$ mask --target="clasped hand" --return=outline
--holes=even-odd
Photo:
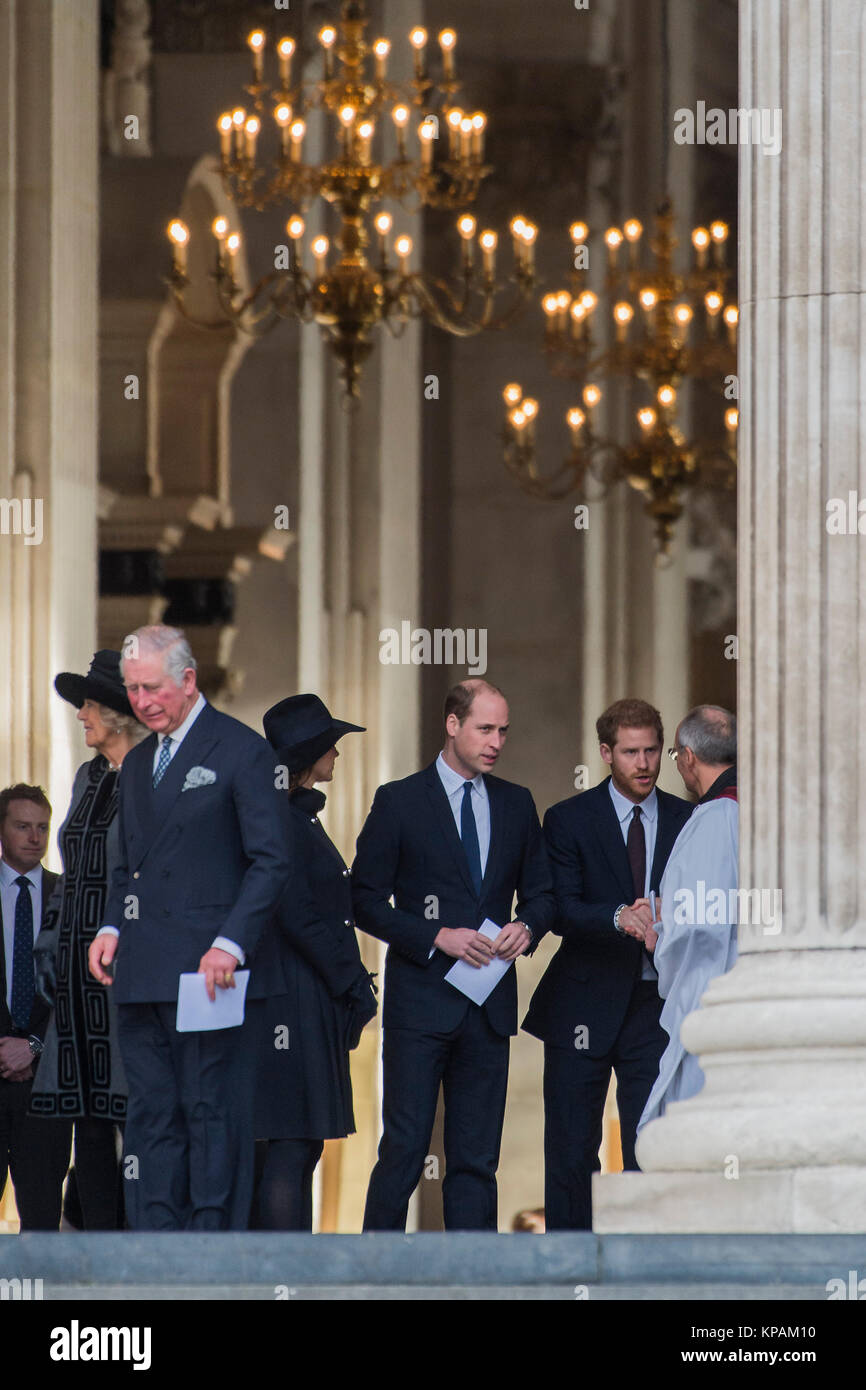
[[[619,918],[619,927],[625,932],[641,942],[649,952],[653,951],[659,938],[655,927],[661,920],[661,898],[656,896],[656,914],[654,919],[650,902],[647,898],[638,898],[632,905],[624,907]]]
[[[436,947],[453,958],[461,959],[476,968],[489,964],[495,957],[505,961],[512,961],[526,950],[531,940],[529,932],[522,922],[511,922],[502,927],[496,938],[492,939],[475,930],[462,928],[457,929],[441,928],[433,942]]]

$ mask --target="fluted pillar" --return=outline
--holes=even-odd
[[[866,465],[861,430],[866,330],[866,150],[862,138],[866,45],[866,14],[859,0],[740,0],[741,107],[782,109],[782,151],[773,156],[752,145],[741,148],[739,614],[741,887],[782,891],[782,916],[740,929],[740,960],[729,974],[716,980],[682,1028],[682,1039],[700,1058],[706,1085],[694,1099],[675,1105],[641,1134],[637,1155],[646,1174],[598,1182],[596,1206],[599,1230],[852,1232],[866,1229],[866,916],[864,676],[866,672],[866,538],[850,531],[851,501],[866,498]]]

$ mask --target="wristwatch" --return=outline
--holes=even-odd
[[[28,1038],[28,1043],[31,1053],[32,1060],[36,1060],[44,1049],[44,1044],[39,1038],[31,1034]]]
[[[529,936],[530,945],[533,939],[533,933],[531,929],[526,922],[519,918],[520,923],[524,928],[527,932]]]
[[[629,934],[620,925],[620,918],[622,913],[628,904],[622,903],[617,908],[614,914],[613,920],[613,924],[615,928],[619,933],[624,935]]]

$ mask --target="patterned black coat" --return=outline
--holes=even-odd
[[[120,852],[117,813],[117,774],[100,753],[77,769],[69,810],[57,836],[64,870],[52,896],[44,926],[38,938],[36,952],[54,956],[57,981],[55,1001],[30,1102],[31,1114],[74,1119],[85,1116],[122,1121],[126,1113],[127,1084],[117,1042],[116,1007],[111,993],[88,973],[87,956],[90,944],[104,921],[104,908],[108,884]]]

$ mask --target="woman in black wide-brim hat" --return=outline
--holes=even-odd
[[[257,1229],[312,1230],[312,1177],[326,1139],[343,1137],[355,1131],[348,1053],[358,1044],[364,1024],[375,1015],[376,1005],[370,976],[363,966],[353,924],[350,872],[318,818],[326,799],[314,784],[332,780],[338,739],[350,731],[364,732],[360,726],[333,719],[321,699],[310,693],[283,699],[264,715],[264,732],[286,771],[295,839],[295,872],[279,906],[279,954],[288,992],[264,1001],[257,1060],[255,1133],[258,1140],[256,1199],[252,1223]]]
[[[81,1216],[86,1230],[115,1228],[120,1210],[117,1129],[126,1116],[127,1086],[116,1035],[116,1007],[110,994],[87,971],[87,949],[104,921],[103,914],[108,884],[121,851],[117,813],[117,784],[125,754],[149,732],[133,715],[120,672],[120,653],[109,649],[95,653],[87,676],[64,671],[55,678],[57,694],[78,708],[86,745],[95,755],[82,764],[75,775],[70,806],[57,838],[65,870],[55,889],[34,952],[37,990],[54,1007],[30,1101],[31,1114],[74,1120],[75,1174]]]

